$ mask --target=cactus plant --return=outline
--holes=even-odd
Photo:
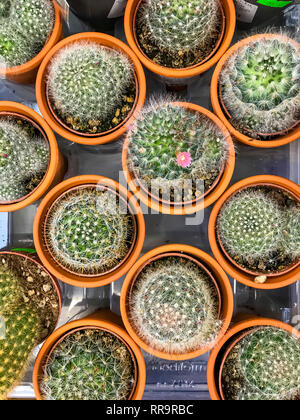
[[[221,73],[220,82],[221,95],[225,107],[231,115],[233,124],[242,132],[254,138],[265,140],[269,137],[289,130],[300,121],[300,49],[293,41],[280,35],[266,38],[261,34],[261,38],[255,41],[250,41],[246,46],[242,47],[228,59]]]
[[[149,345],[156,350],[176,354],[180,354],[197,350],[213,344],[221,329],[222,323],[219,318],[219,302],[216,288],[209,276],[196,263],[185,258],[174,256],[162,256],[159,260],[152,262],[144,268],[134,283],[129,302],[132,325],[138,335]]]
[[[291,255],[295,260],[300,258],[300,205],[289,210],[286,214],[286,223],[284,227],[283,234],[282,239],[283,237],[283,245],[286,251],[286,253]]]
[[[96,187],[86,187],[71,191],[61,197],[50,211],[47,222],[46,229],[45,241],[56,261],[66,268],[76,273],[81,274],[99,275],[113,269],[127,257],[133,242],[134,230],[133,216],[129,214],[125,203],[112,191],[102,189]]]
[[[225,364],[222,377],[223,381],[223,390],[227,399],[238,400],[290,400],[299,395],[300,389],[300,343],[298,338],[279,328],[267,327],[254,330],[243,338],[235,346],[227,358]]]
[[[87,329],[70,334],[65,337],[54,350],[46,367],[44,373],[41,383],[41,389],[44,399],[49,400],[127,400],[132,392],[135,380],[135,369],[131,355],[126,345],[116,336],[108,332],[94,329]]]
[[[31,192],[40,182],[44,176],[49,163],[49,146],[42,135],[37,133],[29,122],[16,117],[6,117],[0,119],[0,201],[12,201],[20,199]]]
[[[20,65],[28,61],[31,57],[32,53],[32,49],[30,43],[25,39],[17,32],[12,31],[9,27],[3,26],[1,24],[0,33],[0,67],[12,67]]]
[[[205,192],[212,187],[221,171],[228,155],[228,148],[226,138],[222,132],[208,117],[167,101],[153,101],[138,115],[134,124],[129,132],[128,161],[129,167],[143,183],[148,190],[159,191],[160,195],[171,194],[171,201],[177,202],[193,200],[203,195],[203,183]],[[185,182],[190,185],[185,186]]]
[[[59,51],[52,61],[49,67],[49,91],[52,105],[59,117],[73,129],[85,133],[94,134],[108,130],[115,126],[119,125],[128,114],[134,104],[134,96],[130,96],[130,92],[135,91],[135,86],[133,66],[125,54],[102,46],[96,43],[88,42],[76,42]]]
[[[137,32],[140,44],[145,51],[154,61],[166,66],[176,68],[188,67],[198,64],[207,58],[216,47],[222,29],[221,6],[219,0],[143,0],[139,8],[137,16]]]

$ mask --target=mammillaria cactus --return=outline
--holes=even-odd
[[[148,190],[157,191],[156,195],[171,195],[171,201],[178,202],[194,200],[204,195],[215,183],[220,173],[228,155],[228,147],[226,139],[221,130],[207,117],[176,104],[168,102],[156,102],[155,100],[138,115],[134,124],[129,132],[128,161],[129,167]]]
[[[49,163],[49,146],[45,141],[44,137],[28,122],[17,117],[6,117],[0,119],[0,201],[12,201],[20,199],[34,190],[41,181],[45,174]]]
[[[56,261],[64,267],[78,274],[98,275],[114,269],[119,264],[126,258],[132,245],[135,232],[133,216],[129,214],[126,205],[114,192],[96,187],[83,187],[67,193],[61,197],[50,211],[46,225],[45,241]]]
[[[222,15],[220,2],[215,0],[143,0],[139,8],[137,15],[137,33],[140,44],[146,54],[156,62],[167,67],[178,68],[189,67],[200,63],[208,57],[216,47],[222,31]]]
[[[175,256],[162,256],[159,260],[152,262],[144,268],[134,283],[129,302],[130,308],[130,315],[133,327],[141,338],[154,349],[165,352],[176,354],[180,354],[200,349],[212,344],[220,332],[222,325],[219,315],[219,301],[216,287],[209,275],[194,262],[188,259]]]
[[[268,327],[256,329],[238,342],[232,350],[226,360],[222,376],[223,382],[223,390],[227,399],[232,400],[291,400],[298,396],[300,391],[300,343],[298,338],[293,336],[284,330],[278,328]]]
[[[44,376],[41,383],[41,388],[44,399],[49,400],[128,400],[132,391],[135,380],[135,369],[132,357],[126,345],[116,336],[108,332],[94,329],[87,329],[70,334],[64,338],[54,350],[45,369]]]
[[[88,42],[76,42],[64,48],[54,57],[49,69],[49,89],[50,99],[55,111],[64,122],[74,130],[91,134],[107,131],[117,126],[125,119],[132,108],[134,102],[136,91],[133,66],[125,54],[102,46],[96,43]]]
[[[271,39],[262,35],[258,40],[251,41],[229,57],[221,73],[220,80],[221,96],[225,107],[231,116],[231,122],[242,132],[254,138],[260,138],[267,141],[269,137],[289,130],[300,121],[300,50],[296,43],[289,39],[280,35],[274,35]]]

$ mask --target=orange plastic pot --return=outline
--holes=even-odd
[[[128,190],[118,183],[108,178],[95,175],[85,175],[71,178],[61,183],[49,192],[38,208],[34,222],[33,233],[35,247],[40,259],[48,270],[56,277],[62,281],[73,286],[88,288],[94,288],[110,284],[121,277],[126,274],[139,257],[143,247],[145,236],[145,223],[143,214],[137,201]],[[44,225],[49,209],[56,199],[66,192],[77,187],[87,185],[96,185],[99,184],[110,188],[118,193],[122,198],[126,200],[130,209],[136,220],[136,240],[132,251],[126,260],[114,270],[108,273],[102,275],[85,277],[72,273],[61,266],[56,262],[48,250],[44,240]]]
[[[22,199],[16,202],[0,203],[0,212],[10,212],[20,210],[34,203],[42,197],[54,186],[62,180],[66,171],[66,163],[62,155],[59,150],[54,133],[44,119],[37,113],[28,107],[18,103],[5,101],[0,101],[0,117],[2,113],[8,114],[10,113],[22,116],[37,125],[49,143],[50,155],[49,165],[46,173],[43,179],[37,188],[31,193]]]
[[[217,343],[224,335],[228,329],[232,320],[234,303],[233,294],[229,280],[225,273],[216,261],[206,253],[194,247],[181,244],[173,244],[159,247],[145,254],[132,268],[125,279],[121,293],[121,311],[122,319],[126,329],[135,342],[144,350],[154,356],[162,359],[179,361],[191,359],[201,356],[211,350],[213,346],[211,346],[187,353],[177,354],[168,353],[156,350],[142,340],[136,332],[131,323],[128,307],[128,298],[130,294],[133,282],[138,271],[148,262],[160,255],[178,253],[184,254],[198,260],[211,274],[214,278],[219,288],[221,296],[221,314],[220,318],[224,321],[223,326],[216,340]]]
[[[60,339],[67,334],[75,330],[85,328],[96,328],[103,329],[112,333],[120,338],[128,346],[135,358],[137,369],[137,377],[136,386],[131,400],[142,400],[146,382],[146,368],[143,356],[139,348],[126,332],[120,318],[108,310],[102,310],[94,314],[83,319],[66,324],[54,332],[46,341],[40,351],[35,362],[33,373],[33,386],[37,400],[44,400],[40,390],[40,379],[42,378],[45,365],[52,350]]]
[[[236,324],[220,341],[211,353],[208,363],[207,370],[207,377],[209,392],[212,400],[219,401],[222,399],[220,394],[219,383],[220,369],[224,355],[230,344],[232,339],[251,328],[257,328],[265,326],[279,328],[285,330],[299,339],[300,339],[300,332],[295,328],[289,325],[279,321],[271,319],[257,318],[247,317],[249,318]]]
[[[38,106],[45,119],[56,133],[70,141],[86,145],[96,145],[103,144],[114,141],[124,134],[134,118],[136,112],[138,112],[144,104],[146,96],[146,80],[143,68],[141,64],[136,56],[129,47],[119,40],[109,35],[90,32],[92,33],[84,33],[76,34],[65,39],[58,43],[46,56],[41,65],[37,76],[36,85],[36,93]],[[101,133],[97,137],[85,136],[68,129],[67,127],[59,123],[59,120],[53,116],[53,113],[49,106],[47,98],[47,84],[48,66],[55,55],[62,49],[67,46],[82,41],[93,42],[103,46],[117,50],[123,53],[129,58],[133,65],[135,72],[136,80],[137,84],[136,89],[136,99],[135,106],[131,112],[130,116],[122,123],[113,130]]]
[[[242,40],[231,47],[221,59],[217,65],[212,78],[211,87],[211,99],[214,111],[234,137],[239,141],[249,146],[261,148],[276,148],[290,143],[300,138],[300,126],[299,124],[288,133],[271,140],[262,140],[254,139],[246,135],[241,133],[231,124],[230,120],[222,106],[219,94],[219,83],[220,75],[224,66],[230,57],[243,47],[262,38],[271,39],[275,36],[277,37],[280,35],[268,34],[258,34]],[[288,39],[292,42],[299,48],[300,44],[283,35],[282,36],[283,39]]]
[[[232,178],[235,166],[235,150],[233,142],[229,132],[217,117],[211,112],[204,108],[194,104],[182,102],[174,102],[174,105],[177,105],[192,111],[196,111],[210,119],[223,132],[228,144],[228,158],[221,176],[217,185],[208,192],[205,197],[190,203],[184,203],[181,205],[170,205],[159,200],[147,193],[141,186],[129,169],[127,159],[128,155],[129,137],[127,136],[124,143],[122,157],[122,161],[123,171],[130,189],[141,202],[156,212],[172,215],[189,215],[200,211],[212,205],[224,192],[228,186]]]
[[[34,83],[38,69],[42,61],[46,55],[62,37],[62,19],[60,9],[56,1],[52,0],[53,6],[54,6],[55,16],[54,26],[52,32],[43,48],[33,59],[22,65],[14,67],[8,68],[0,68],[0,77],[8,79],[16,83],[24,85]]]
[[[280,273],[279,271],[278,275],[267,276],[267,281],[263,284],[258,284],[254,281],[257,276],[246,271],[234,264],[223,253],[217,237],[217,228],[216,230],[218,216],[221,209],[224,204],[229,198],[240,190],[250,187],[256,187],[262,185],[273,186],[287,192],[290,192],[293,197],[300,199],[300,186],[284,178],[268,175],[263,175],[261,176],[256,176],[245,179],[232,186],[218,201],[212,211],[209,223],[209,240],[211,248],[215,257],[225,271],[236,280],[247,286],[258,289],[268,290],[282,288],[294,283],[300,278],[300,264],[296,265],[293,269]]]
[[[225,19],[225,32],[219,48],[211,58],[201,64],[185,69],[172,69],[161,66],[155,63],[144,54],[137,42],[135,32],[135,21],[137,8],[139,7],[141,0],[128,0],[127,6],[125,12],[124,22],[125,26],[125,34],[129,45],[138,57],[145,67],[154,73],[165,78],[174,79],[186,79],[195,77],[205,72],[215,65],[224,54],[230,45],[235,31],[236,21],[236,14],[233,0],[220,0],[224,11]]]

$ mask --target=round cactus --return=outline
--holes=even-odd
[[[62,342],[56,347],[45,369],[44,377],[41,383],[41,388],[44,399],[49,400],[125,400],[129,399],[131,393],[135,382],[135,369],[131,355],[125,344],[116,336],[108,332],[90,329],[86,329],[72,334],[64,338]]]
[[[19,280],[16,275],[6,268],[0,265],[0,313],[5,313],[15,308],[20,304],[21,300],[22,292],[22,288]]]
[[[226,138],[222,132],[210,119],[205,116],[174,104],[166,102],[153,102],[145,108],[137,118],[129,133],[128,160],[129,167],[149,190],[156,191],[161,195],[169,194],[173,202],[189,201],[200,197],[213,186],[226,160],[228,153],[228,146]]]
[[[73,130],[89,133],[97,133],[110,129],[112,124],[117,125],[122,122],[120,116],[129,112],[133,106],[134,98],[125,96],[135,83],[133,66],[129,60],[123,53],[106,48],[96,43],[77,42],[62,49],[54,58],[49,68],[49,92],[55,111]],[[124,101],[128,103],[124,107]]]
[[[21,198],[30,193],[41,181],[47,169],[49,162],[49,146],[41,134],[36,134],[32,126],[28,123],[20,119],[13,117],[0,118],[0,201],[13,201]]]
[[[133,242],[134,230],[133,216],[129,214],[125,203],[118,199],[115,193],[95,187],[86,187],[68,193],[60,198],[49,213],[46,229],[46,243],[55,259],[64,267],[76,273],[96,275],[112,270],[125,259],[129,252]]]
[[[271,327],[265,327],[254,331],[245,337],[234,347],[226,361],[223,373],[223,386],[225,393],[230,399],[241,400],[290,400],[299,395],[300,389],[300,344],[299,339],[291,335],[284,330]]]
[[[157,350],[170,353],[180,354],[200,349],[212,344],[218,335],[223,323],[218,319],[219,304],[217,290],[209,276],[195,263],[185,258],[175,257],[163,257],[157,261],[150,263],[141,273],[134,284],[130,300],[130,316],[132,320],[132,324],[137,333],[148,345]]]
[[[225,106],[231,115],[233,124],[248,135],[254,138],[268,139],[266,136],[273,136],[279,133],[288,131],[300,120],[300,50],[294,42],[279,35],[272,38],[265,38],[263,34],[258,41],[251,41],[232,55],[226,63],[221,73],[220,80],[221,94]]]

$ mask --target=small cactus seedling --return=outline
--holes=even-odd
[[[103,190],[95,186],[81,188],[68,192],[59,199],[49,213],[45,229],[45,240],[48,247],[55,260],[65,268],[80,275],[98,275],[112,270],[121,263],[127,257],[133,244],[135,231],[133,216],[129,212],[125,202],[117,197],[115,193],[109,190]]]
[[[22,296],[22,288],[20,284],[19,278],[10,270],[2,265],[0,265],[0,313],[4,313],[18,307],[20,304]]]
[[[269,38],[262,37],[256,41],[251,41],[232,55],[226,63],[221,73],[220,80],[221,95],[225,107],[228,111],[232,118],[232,122],[239,130],[252,137],[266,140],[270,137],[289,130],[299,122],[300,118],[300,48],[291,40],[280,35]]]
[[[32,192],[38,186],[45,174],[49,163],[49,147],[44,138],[40,133],[37,134],[31,124],[21,118],[13,117],[0,118],[0,201],[5,202],[17,200]]]
[[[220,2],[215,0],[143,0],[139,8],[137,16],[137,32],[140,44],[147,54],[156,62],[169,67],[178,68],[189,67],[200,63],[208,57],[216,47],[222,31],[222,15]]]
[[[135,86],[133,66],[125,54],[102,46],[96,43],[88,42],[77,42],[62,49],[54,58],[49,68],[49,76],[48,80],[50,99],[56,113],[64,122],[74,130],[85,133],[94,134],[108,130],[122,122],[121,117],[127,116],[133,106],[136,88]],[[129,92],[134,90],[134,96],[130,96]]]
[[[300,391],[300,344],[299,339],[282,329],[270,327],[265,327],[255,330],[247,335],[238,342],[232,350],[226,360],[222,375],[223,383],[223,390],[227,400],[291,400],[298,396]]]
[[[227,139],[219,128],[207,117],[199,113],[190,110],[174,103],[152,101],[137,117],[133,126],[129,132],[128,163],[130,169],[150,192],[156,195],[164,196],[169,194],[169,201],[178,202],[195,200],[206,194],[216,181],[223,167],[228,155],[228,148]]]
[[[221,330],[222,324],[219,318],[219,301],[217,289],[209,275],[200,268],[196,263],[185,258],[174,256],[162,256],[159,260],[152,262],[144,268],[134,283],[129,302],[130,317],[134,328],[141,339],[155,350],[175,354],[180,354],[197,350],[213,344]]]
[[[108,332],[94,329],[86,329],[67,336],[60,342],[54,350],[46,367],[41,383],[41,390],[45,400],[128,400],[135,384],[135,368],[131,354],[126,345],[116,336]]]

